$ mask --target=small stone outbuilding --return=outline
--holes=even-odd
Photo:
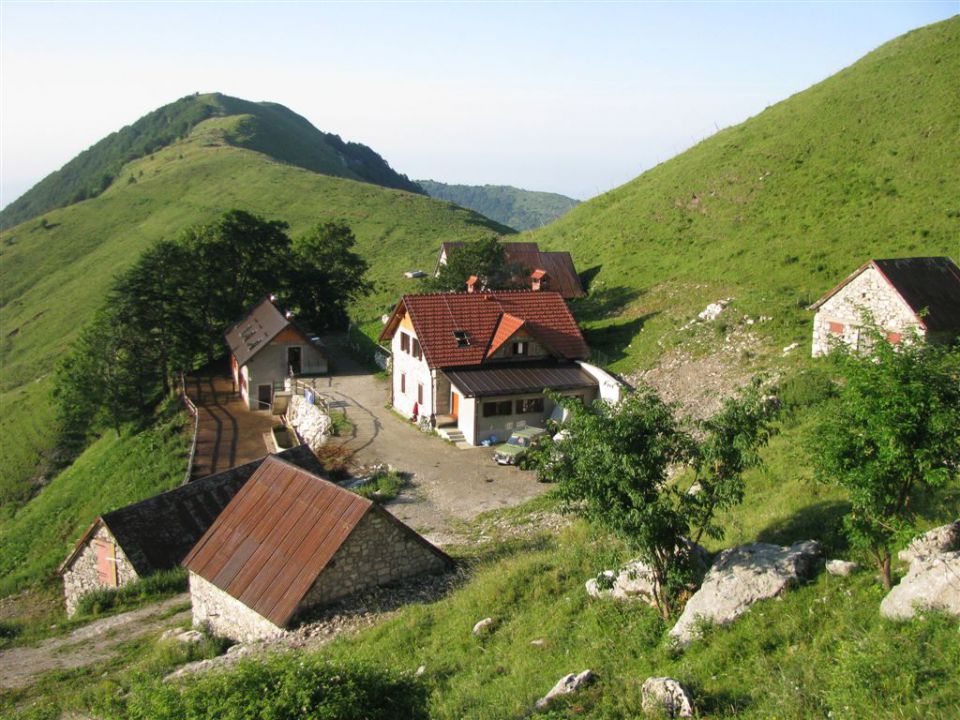
[[[183,564],[189,569],[194,626],[207,625],[214,633],[244,642],[275,637],[305,612],[358,592],[422,575],[441,572],[453,566],[450,558],[380,506],[273,455],[265,461],[186,557]]]
[[[907,333],[914,332],[930,342],[951,342],[960,336],[960,268],[947,256],[869,260],[809,308],[817,311],[814,321],[812,351],[814,357],[828,354],[834,342],[840,341],[855,349],[860,347],[864,312],[869,313],[891,343],[899,343]]]
[[[249,480],[265,459],[261,459],[200,479],[153,497],[101,515],[91,525],[62,564],[59,571],[63,579],[65,602],[68,615],[73,615],[81,596],[95,589],[119,587],[160,570],[176,567],[244,484]],[[288,461],[312,471],[321,471],[322,467],[308,447],[300,446],[286,451],[280,455]]]

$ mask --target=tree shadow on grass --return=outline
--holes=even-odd
[[[581,285],[586,292],[590,293],[590,288],[593,282],[602,269],[602,265],[597,265],[578,273]]]
[[[789,546],[795,542],[816,539],[821,543],[824,553],[835,554],[847,551],[850,545],[843,533],[842,518],[850,509],[850,503],[841,501],[832,500],[818,502],[804,507],[788,517],[779,519],[766,527],[757,536],[757,541]]]
[[[647,321],[657,313],[650,313],[634,319],[601,327],[586,329],[584,333],[588,345],[593,352],[592,358],[602,365],[607,365],[627,356],[627,349]]]
[[[643,294],[641,290],[622,286],[601,288],[590,292],[587,296],[573,300],[571,306],[576,317],[582,322],[587,322],[603,320],[622,311],[628,304],[638,298]]]

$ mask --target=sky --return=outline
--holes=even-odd
[[[409,178],[468,184],[507,184],[586,199],[625,182],[723,128],[739,122],[833,74],[881,44],[905,32],[960,13],[960,0],[903,2],[351,2],[2,2],[0,6],[0,206],[4,206],[99,139],[161,106],[193,92],[221,92],[247,99],[280,102],[322,129],[370,146]]]

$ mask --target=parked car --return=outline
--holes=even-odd
[[[544,428],[532,427],[527,427],[512,433],[507,442],[495,447],[494,458],[497,463],[504,465],[516,465],[525,454],[527,450],[548,434]]]

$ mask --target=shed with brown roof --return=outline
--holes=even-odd
[[[243,641],[274,637],[306,611],[370,588],[448,569],[452,564],[450,558],[384,509],[362,497],[275,456],[269,456],[182,562],[189,570],[194,625],[208,625],[215,633]]]
[[[90,525],[61,565],[59,571],[63,579],[67,615],[73,615],[81,596],[95,589],[119,587],[158,571],[176,567],[211,525],[237,492],[251,477],[265,460],[261,459],[180,486],[172,490],[101,515]],[[289,462],[313,472],[322,472],[322,466],[308,447],[299,446],[285,451],[280,456]]]
[[[869,260],[811,306],[817,312],[814,321],[812,355],[825,355],[837,341],[855,348],[860,345],[865,313],[885,332],[889,342],[901,342],[905,334],[913,332],[931,342],[951,342],[960,336],[960,268],[948,257],[916,257]]]

